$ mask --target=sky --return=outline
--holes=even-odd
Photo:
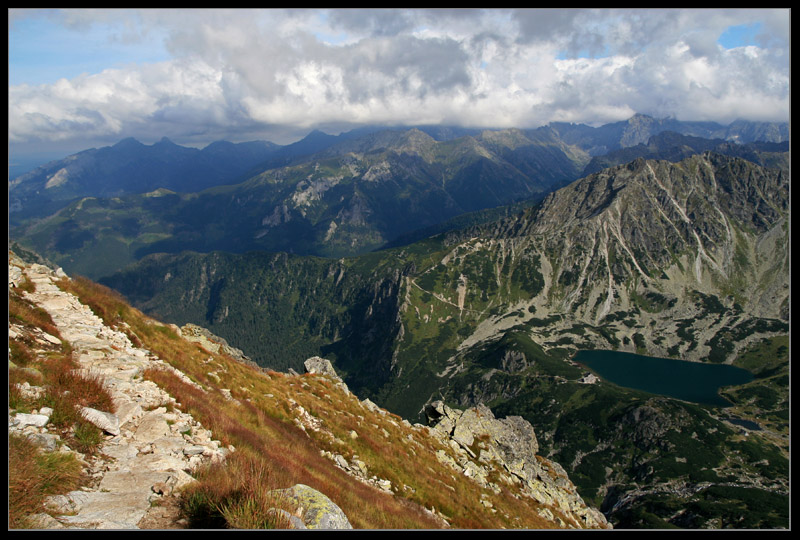
[[[148,145],[166,137],[179,144],[202,147],[216,140],[294,142],[315,129],[334,134],[363,125],[445,125],[487,128],[532,128],[556,121],[597,125],[626,119],[637,113],[727,124],[735,120],[788,121],[790,113],[790,9],[298,9],[9,9],[9,148],[12,155],[54,152],[73,153],[86,148],[110,145],[131,136]]]

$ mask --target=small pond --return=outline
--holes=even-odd
[[[762,429],[759,424],[755,423],[755,422],[738,418],[726,417],[721,419],[731,423],[745,428],[752,431],[761,431]]]

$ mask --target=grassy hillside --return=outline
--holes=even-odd
[[[557,507],[520,495],[516,486],[497,477],[498,488],[485,487],[449,466],[461,458],[452,446],[445,444],[427,428],[410,423],[359,398],[338,381],[322,375],[296,375],[261,369],[182,338],[177,327],[160,323],[132,308],[117,294],[84,278],[63,278],[58,286],[75,295],[109,326],[126,334],[134,345],[142,347],[180,371],[150,368],[141,375],[167,391],[175,400],[174,406],[189,414],[234,452],[225,459],[196,472],[198,481],[184,490],[181,510],[191,528],[282,528],[288,525],[268,509],[284,504],[272,491],[302,482],[326,494],[343,510],[353,527],[370,529],[503,528],[545,529],[577,522]],[[54,360],[27,353],[22,339],[14,340],[12,382],[30,381],[31,373],[42,367],[44,378],[34,381],[49,388],[53,383],[43,366]],[[35,474],[19,479],[17,473],[31,470],[20,466],[10,485],[15,527],[25,527],[24,514],[39,510],[40,502],[21,503],[26,492],[41,482]],[[43,328],[57,336],[46,316],[19,297],[14,303],[14,327]],[[44,492],[60,494],[76,486],[68,477],[74,472],[67,463],[58,466],[64,479]],[[16,464],[29,453],[14,441],[11,460]],[[38,407],[43,404],[22,397],[12,402],[14,407]],[[72,398],[63,411],[73,410],[78,386],[73,382],[67,387]],[[358,465],[359,475],[338,465],[342,462]],[[55,359],[66,353],[54,346]],[[54,464],[35,465],[52,469]],[[108,406],[91,402],[105,410]]]

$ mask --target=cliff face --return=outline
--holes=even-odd
[[[82,488],[49,495],[34,517],[35,526],[43,528],[182,528],[192,525],[178,510],[182,494],[198,484],[195,477],[211,463],[223,468],[238,450],[233,433],[247,431],[244,417],[258,407],[255,395],[247,395],[247,388],[232,389],[228,378],[234,372],[243,372],[242,385],[271,382],[269,401],[285,414],[286,429],[300,429],[303,439],[324,462],[330,474],[342,474],[392,500],[426,491],[412,471],[400,472],[392,465],[397,478],[381,472],[381,462],[411,446],[418,460],[405,460],[405,468],[421,463],[454,486],[466,485],[480,495],[468,504],[480,509],[483,519],[470,518],[477,528],[497,528],[532,523],[508,514],[503,496],[523,497],[523,506],[546,528],[608,528],[603,516],[583,503],[561,467],[536,455],[536,437],[529,423],[517,417],[497,421],[487,407],[461,413],[438,404],[431,409],[435,427],[413,426],[366,400],[358,402],[325,359],[313,358],[306,361],[307,376],[271,374],[257,368],[223,340],[197,326],[173,327],[147,322],[157,333],[170,334],[199,353],[186,372],[175,367],[169,353],[150,351],[146,337],[121,306],[117,308],[112,329],[105,312],[99,316],[65,288],[70,279],[61,271],[26,263],[9,252],[9,297],[47,313],[54,325],[46,331],[20,319],[15,308],[9,324],[10,349],[9,368],[17,408],[9,410],[10,434],[34,441],[42,453],[73,454],[90,479]],[[103,408],[82,407],[79,414],[103,433],[97,450],[84,454],[68,449],[52,408],[45,407],[41,398],[53,391],[46,378],[33,373],[45,369],[47,353],[54,354],[66,344],[80,371],[100,381],[113,400]],[[352,519],[333,500],[338,497],[298,481],[293,485],[277,486],[269,493],[290,506],[271,509],[291,528],[350,528]],[[167,374],[211,403],[242,408],[242,424],[208,428],[165,388],[148,379],[154,371]],[[443,507],[436,497],[416,495],[404,504],[420,507],[432,524],[458,527],[460,516]],[[370,456],[359,445],[376,437],[384,439],[384,456]],[[353,417],[350,407],[357,407],[359,420],[343,434],[336,417]],[[318,400],[326,392],[329,399],[326,411],[321,409]],[[292,446],[276,438],[270,444]]]

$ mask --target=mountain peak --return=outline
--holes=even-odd
[[[307,134],[301,141],[312,141],[322,139],[326,139],[335,138],[335,136],[326,133],[318,129],[315,129]]]
[[[168,138],[168,137],[164,136],[158,142],[153,145],[156,146],[179,146]]]
[[[144,146],[141,142],[136,139],[132,137],[128,137],[121,140],[112,147],[115,148],[130,148]]]
[[[415,127],[405,132],[403,136],[403,140],[408,141],[412,141],[428,143],[434,143],[437,141],[428,134],[419,129]]]

